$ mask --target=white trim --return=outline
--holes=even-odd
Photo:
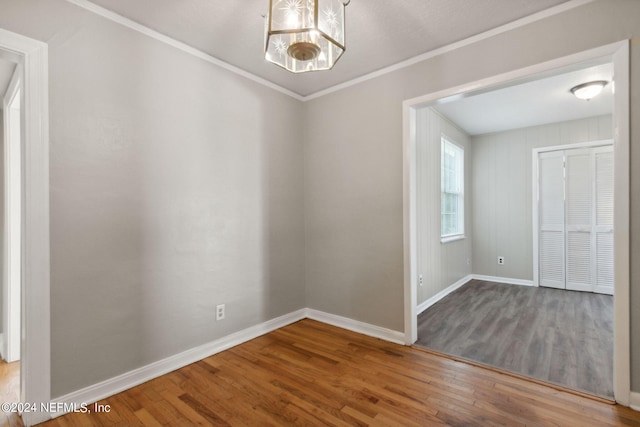
[[[442,163],[446,145],[448,144],[454,147],[458,152],[460,156],[458,167],[456,171],[459,179],[460,177],[460,191],[457,196],[459,204],[458,209],[458,213],[463,213],[458,216],[457,233],[448,235],[441,236],[441,243],[447,243],[465,238],[465,223],[467,218],[466,209],[465,180],[466,182],[465,147],[457,142],[455,138],[453,138],[441,131],[440,140],[440,193],[442,198],[444,184],[442,175],[443,165]],[[442,209],[440,209],[439,219],[440,227],[440,232],[442,232]]]
[[[400,332],[362,322],[348,318],[308,308],[306,311],[308,318],[314,320],[372,337],[399,344],[404,344],[404,334]]]
[[[307,316],[304,308],[296,311],[240,331],[216,340],[147,365],[82,389],[54,399],[54,401],[80,405],[81,403],[90,404],[111,396],[168,373],[253,339],[270,332],[301,320]],[[51,413],[54,418],[65,414],[66,412]]]
[[[591,3],[596,0],[571,0],[561,4],[495,28],[459,41],[413,57],[398,63],[364,75],[348,81],[314,93],[303,97],[303,101],[309,101],[344,89],[387,74],[399,70],[406,68],[429,59],[452,51],[513,30],[581,6]]]
[[[629,41],[625,40],[512,71],[403,101],[403,195],[404,289],[405,337],[407,345],[417,340],[417,316],[415,312],[417,285],[417,269],[415,240],[416,150],[415,118],[417,109],[431,105],[441,99],[456,95],[494,88],[551,73],[558,69],[605,58],[613,58],[615,78],[614,109],[615,130],[615,179],[615,251],[614,330],[614,393],[616,401],[625,406],[629,406],[630,380],[630,352],[629,255],[629,126]]]
[[[499,283],[516,285],[521,286],[536,286],[532,280],[519,279],[511,278],[496,276],[492,276],[472,274],[471,277],[475,280],[485,281]]]
[[[567,144],[536,148],[532,149],[532,222],[533,262],[533,286],[539,286],[539,178],[538,174],[539,170],[539,155],[543,153],[581,148],[591,148],[603,146],[613,146],[613,139],[600,140]]]
[[[630,395],[630,408],[636,411],[640,411],[640,393],[636,392],[631,392]]]
[[[532,226],[533,258],[533,286],[539,286],[539,207],[539,191],[538,187],[539,179],[539,153],[536,153],[534,148],[534,152],[532,155],[532,207],[532,220],[533,228]]]
[[[467,275],[438,293],[432,297],[426,300],[417,306],[416,311],[418,315],[453,292],[461,287],[473,279],[472,275]]]
[[[469,274],[420,304],[415,308],[418,315],[453,292],[472,280],[477,280],[522,286],[537,286],[530,280],[518,279],[501,277],[472,274]]]
[[[23,148],[23,208],[22,314],[21,325],[23,332],[21,350],[21,402],[48,402],[50,398],[50,266],[49,223],[49,150],[48,79],[48,44],[0,29],[0,48],[21,55],[24,69],[23,82],[23,107],[24,117]],[[24,413],[23,422],[28,426],[47,420],[48,414],[40,413]]]
[[[149,28],[130,19],[95,4],[87,0],[66,0],[66,1],[91,12],[162,42],[255,82],[270,88],[303,102],[315,99],[407,67],[426,60],[524,26],[590,3],[596,0],[572,0],[473,36],[451,44],[432,50],[395,64],[305,96],[301,95],[228,63],[204,52]]]
[[[554,146],[550,146],[537,148],[532,149],[533,153],[537,155],[539,153],[558,151],[568,150],[580,148],[592,148],[606,146],[613,146],[613,139],[607,139],[605,140],[599,140],[566,144]]]
[[[305,308],[245,329],[227,336],[155,362],[93,385],[53,399],[57,403],[66,403],[68,407],[78,407],[82,404],[88,405],[109,397],[208,357],[303,319],[308,318],[359,333],[403,345],[403,334],[399,332],[312,309]],[[49,414],[53,418],[61,416],[68,412],[63,411]]]
[[[18,361],[20,357],[21,335],[20,329],[21,270],[18,266],[21,262],[21,225],[22,208],[20,204],[21,194],[22,144],[22,109],[20,105],[23,99],[18,99],[18,108],[12,107],[18,96],[22,97],[21,91],[22,85],[23,68],[22,64],[18,62],[2,100],[4,134],[3,161],[4,193],[3,208],[4,212],[3,235],[3,254],[4,270],[2,275],[3,317],[2,325],[7,338],[3,345],[3,352],[5,361],[10,362]],[[18,121],[16,136],[13,122],[16,117]],[[18,110],[17,117],[14,116],[14,109]]]
[[[300,101],[304,101],[304,97],[292,91],[228,63],[204,52],[172,38],[123,16],[95,4],[87,0],[66,0],[66,1],[102,17],[145,35],[219,67],[257,83],[289,96]]]
[[[629,405],[631,384],[630,315],[630,74],[630,55],[629,40],[620,43],[613,53],[615,91],[614,96],[614,249],[614,389],[614,395],[617,402],[625,406]]]
[[[466,235],[464,234],[455,234],[457,235],[452,235],[441,237],[440,242],[444,244],[444,243],[448,243],[460,240],[462,240],[466,239]]]
[[[594,48],[584,51],[507,72],[442,90],[428,94],[419,96],[405,100],[403,105],[413,109],[432,105],[437,101],[446,98],[504,86],[513,83],[524,81],[529,78],[533,78],[550,73],[557,69],[575,65],[584,62],[610,57],[614,54],[611,52],[619,49],[629,41],[625,40]]]
[[[417,341],[417,314],[416,310],[418,277],[417,240],[417,184],[417,109],[404,102],[403,107],[403,226],[404,268],[404,311],[405,315],[404,324],[404,341],[405,345],[411,345]]]

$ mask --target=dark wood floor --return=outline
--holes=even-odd
[[[418,319],[418,344],[432,350],[485,364],[588,393],[609,398],[613,397],[613,296],[544,288],[511,285],[473,280],[434,305],[420,315]]]
[[[430,425],[479,426],[612,426],[617,425],[640,426],[640,414],[627,408],[600,402],[439,356],[417,348],[397,345],[310,320],[303,320],[148,382],[100,402],[111,405],[111,413],[69,414],[45,423],[46,427],[84,426],[210,426],[320,426],[425,426]]]

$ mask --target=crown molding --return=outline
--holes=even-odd
[[[87,0],[65,0],[68,2],[114,22],[152,38],[219,67],[286,95],[303,102],[304,97],[290,90],[280,86],[265,79],[219,59],[200,50],[172,38],[152,29],[114,12],[97,5]]]
[[[411,66],[429,59],[507,32],[564,12],[587,4],[597,0],[570,0],[564,3],[514,21],[484,32],[459,41],[424,53],[392,65],[345,82],[314,93],[303,97],[303,101],[309,101],[344,89],[361,83]]]
[[[107,9],[97,5],[88,0],[65,0],[68,2],[128,28],[150,37],[245,78],[303,102],[312,100],[390,73],[443,54],[527,25],[564,12],[590,3],[597,0],[572,0],[473,36],[451,44],[432,50],[395,64],[305,96],[299,94],[226,62],[204,52]]]

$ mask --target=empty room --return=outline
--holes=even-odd
[[[0,60],[1,130],[0,217],[2,222],[0,316],[0,426],[221,425],[640,425],[640,303],[640,230],[638,226],[640,141],[640,2],[633,0],[449,0],[386,2],[379,0],[136,0],[0,0]],[[601,94],[578,100],[570,90],[602,80]],[[462,316],[447,305],[449,297],[467,296]],[[564,78],[556,92],[535,85]],[[462,338],[458,354],[443,345]],[[420,323],[431,312],[437,324]],[[551,297],[518,292],[556,292]],[[577,107],[555,103],[556,96]],[[488,289],[484,296],[464,292]]]
[[[553,75],[456,100],[441,101],[438,105],[421,110],[418,122],[420,151],[418,163],[418,194],[427,200],[419,201],[418,249],[420,292],[418,344],[437,351],[613,400],[613,214],[613,93],[607,82],[614,80],[611,62],[582,64],[578,69],[558,70]],[[446,298],[432,298],[437,283],[448,283]],[[573,94],[581,88],[601,91],[582,100]]]

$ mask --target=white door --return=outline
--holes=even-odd
[[[540,286],[565,289],[565,238],[564,173],[564,151],[558,151],[552,152],[540,153],[538,162],[539,168],[538,176],[539,182],[539,269]]]
[[[572,290],[613,294],[613,152],[610,146],[582,148],[545,152],[538,155],[538,202],[539,282],[541,286]]]
[[[566,289],[592,292],[593,288],[593,277],[592,273],[593,259],[593,221],[592,223],[594,201],[593,181],[592,148],[569,150],[565,151],[565,167],[566,231],[565,237],[566,257]]]
[[[595,195],[596,199],[595,208],[595,222],[594,229],[595,255],[596,259],[594,277],[595,282],[594,292],[613,295],[614,283],[614,240],[613,229],[614,205],[614,154],[611,146],[594,149],[595,165]]]

